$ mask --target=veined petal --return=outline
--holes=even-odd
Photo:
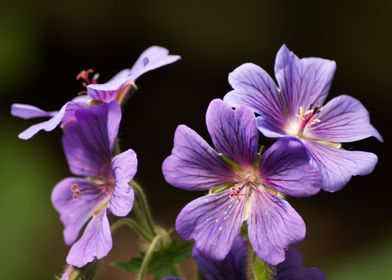
[[[186,240],[195,239],[195,245],[201,254],[209,258],[217,260],[221,260],[225,258],[229,252],[235,239],[239,235],[245,214],[246,200],[246,195],[232,198],[228,190],[217,193],[204,196],[193,201],[186,205],[181,211],[176,220],[176,229],[179,235]]]
[[[37,107],[31,105],[25,104],[20,104],[16,103],[11,105],[11,114],[12,116],[21,118],[26,119],[36,118],[45,117],[52,117],[58,113],[57,111],[49,112],[43,110]]]
[[[48,131],[52,131],[53,130],[62,122],[64,115],[66,111],[66,107],[68,106],[69,102],[68,102],[57,112],[51,112],[47,114],[54,115],[49,120],[39,123],[33,125],[28,128],[18,135],[19,138],[25,140],[29,139],[42,130]]]
[[[118,130],[121,117],[121,111],[120,106],[116,101],[108,104],[103,104],[76,111],[75,116],[77,121],[70,123],[64,127],[64,132],[63,141],[64,149],[71,172],[76,175],[86,176],[105,177],[111,174],[111,152]]]
[[[253,165],[258,151],[258,130],[256,126],[254,114],[246,107],[241,106],[234,110],[231,107],[221,100],[215,99],[210,104],[207,110],[206,119],[207,127],[216,148],[226,156],[235,162],[241,165]]]
[[[318,169],[310,164],[310,157],[304,145],[297,138],[291,137],[282,138],[263,153],[261,161],[260,173],[263,183],[275,190],[284,194],[298,197],[307,196],[315,194],[320,190],[322,182],[322,178]]]
[[[228,166],[222,160],[217,153],[203,138],[190,128],[184,125],[179,125],[176,130],[174,140],[174,146],[171,154],[163,163],[162,169],[164,177],[168,183],[179,188],[190,190],[207,190],[217,186],[224,185],[233,181],[234,174]]]
[[[64,225],[64,237],[66,245],[71,245],[78,237],[80,230],[93,214],[94,210],[102,201],[105,197],[100,191],[96,184],[90,181],[83,179],[70,177],[72,178],[67,178],[59,182],[52,191],[51,200],[55,208],[60,214],[60,219]]]
[[[87,100],[84,98],[87,96],[80,96],[72,100],[71,102],[68,102],[65,113],[62,119],[62,127],[73,121],[76,121],[75,112],[79,110],[88,108]],[[81,101],[84,99],[86,102]],[[74,101],[74,100],[78,100],[79,101]],[[83,99],[81,98],[84,97]]]
[[[133,66],[130,71],[130,78],[133,82],[139,77],[145,73],[152,70],[172,63],[180,59],[181,57],[177,55],[169,55],[169,51],[165,48],[157,46],[151,46],[142,53]]]
[[[134,199],[134,194],[133,190],[130,186],[129,183],[133,178],[136,173],[137,167],[137,159],[136,154],[133,150],[129,149],[113,158],[112,163],[113,172],[115,180],[115,186],[110,203],[109,209],[114,215],[119,216],[126,216],[131,210],[133,205]]]
[[[129,81],[130,69],[123,69],[110,80],[106,83],[100,84],[91,84],[87,86],[87,94],[91,99],[101,101],[105,103],[109,103],[115,100],[122,89],[129,85]]]
[[[284,45],[280,49],[277,54],[275,65],[275,75],[277,80],[290,116],[295,117],[299,112],[299,107],[303,107],[305,111],[309,109],[313,106],[321,105],[326,98],[336,69],[336,64],[334,61],[318,58],[304,58],[300,59]]]
[[[355,98],[346,95],[342,95],[334,98],[325,105],[316,116],[321,122],[317,123],[310,127],[306,127],[304,134],[307,137],[319,139],[326,141],[339,142],[350,142],[360,140],[372,136],[376,137],[379,141],[383,141],[381,136],[377,131],[370,123],[369,113],[363,105]]]
[[[361,175],[366,175],[372,172],[378,160],[377,156],[373,153],[358,151],[350,151],[315,142],[316,141],[303,141],[313,158],[312,163],[318,167],[323,178],[322,189],[331,192],[338,191],[346,185],[352,176]]]
[[[304,268],[302,265],[302,257],[300,253],[296,250],[289,248],[286,253],[285,261],[276,266],[276,275],[273,280],[285,280],[289,279],[294,280],[325,280],[326,278],[323,272],[316,268]]]
[[[104,257],[108,254],[112,247],[112,240],[109,222],[107,216],[106,210],[102,210],[102,211],[91,219],[86,228],[82,236],[71,248],[66,260],[68,264],[81,268],[88,263],[93,261],[96,259],[100,259]]]
[[[251,201],[248,223],[248,231],[249,239],[257,256],[270,265],[276,265],[284,261],[285,257],[285,251],[289,245],[300,241],[305,237],[306,229],[304,222],[297,212],[292,208],[288,202],[270,193],[263,188],[259,188],[253,191]]]
[[[205,279],[214,279],[237,280],[245,280],[246,276],[247,250],[245,241],[243,237],[237,236],[229,253],[223,260],[218,261],[210,259],[206,257],[194,246],[193,252],[192,254],[197,264],[199,269],[202,273]]]
[[[245,63],[237,68],[231,73],[229,75],[229,83],[234,89],[225,95],[224,100],[226,102],[233,107],[237,107],[243,105],[247,106],[262,117],[264,121],[264,125],[271,131],[277,134],[284,135],[284,128],[286,125],[288,117],[282,98],[273,79],[260,67],[251,63]]]

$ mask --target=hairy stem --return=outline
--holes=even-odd
[[[129,227],[133,230],[141,237],[145,240],[145,241],[150,242],[153,240],[153,236],[152,236],[148,233],[132,219],[130,218],[124,218],[116,221],[111,227],[111,231],[113,232],[115,231],[122,226],[124,226],[124,225]]]
[[[144,215],[142,215],[144,221],[146,222],[148,230],[151,234],[155,236],[157,234],[155,228],[150,209],[148,205],[147,199],[145,194],[140,185],[134,180],[131,183],[131,185],[134,190],[136,194],[136,199],[139,204],[142,211]]]
[[[161,238],[160,234],[154,237],[147,250],[140,268],[138,275],[138,280],[144,280],[145,274],[146,276],[148,266],[150,262],[154,252]]]
[[[255,280],[254,261],[254,257],[255,257],[253,249],[248,239],[247,242],[247,263],[246,276],[246,280]]]

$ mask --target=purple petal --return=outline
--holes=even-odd
[[[112,213],[117,216],[126,216],[131,210],[133,205],[134,199],[134,193],[129,183],[133,178],[136,173],[137,167],[137,159],[136,154],[133,150],[129,149],[113,158],[112,163],[113,172],[115,180],[115,186],[110,203],[109,208]]]
[[[105,209],[98,214],[92,218],[92,219],[88,224],[81,238],[72,246],[70,251],[66,259],[67,263],[80,268],[96,259],[100,259],[104,257],[108,254],[112,247],[112,240],[110,228],[109,223]]]
[[[370,123],[369,113],[366,109],[358,100],[346,95],[342,95],[333,99],[326,104],[316,116],[321,121],[305,129],[305,136],[322,140],[336,142],[350,142],[359,140],[373,136],[377,138],[378,140],[383,141],[381,136],[377,131]]]
[[[207,110],[206,119],[207,127],[216,148],[226,156],[238,164],[252,166],[256,158],[258,150],[258,130],[256,126],[254,114],[246,107],[240,107],[234,110],[221,100],[215,99],[210,104]]]
[[[302,265],[302,258],[300,252],[291,248],[289,248],[286,253],[286,257],[285,261],[276,266],[276,275],[273,280],[285,280],[289,279],[294,280],[325,280],[326,278],[323,272],[316,268],[304,268]]]
[[[186,205],[181,211],[176,220],[176,229],[179,235],[186,240],[195,239],[195,245],[198,249],[200,253],[209,258],[217,260],[221,260],[226,257],[230,250],[235,239],[239,234],[245,213],[246,201],[246,196],[235,198],[230,198],[230,191],[221,191],[223,192],[204,196],[193,201]]]
[[[36,118],[45,117],[52,117],[58,113],[57,111],[49,112],[43,110],[34,106],[26,104],[20,104],[16,103],[11,105],[11,114],[12,116],[21,118],[26,119]]]
[[[60,213],[60,218],[64,226],[64,237],[66,245],[71,245],[76,240],[83,225],[89,220],[93,213],[95,208],[100,204],[105,197],[100,191],[95,183],[84,179],[76,178],[66,178],[58,183],[53,190],[51,197],[52,203],[57,211]]]
[[[145,73],[168,64],[170,64],[180,59],[180,56],[174,55],[170,55],[167,49],[161,47],[153,46],[144,51],[131,69],[125,69],[121,71],[105,84],[91,84],[87,86],[87,93],[92,99],[101,101],[107,103],[114,101],[128,90],[130,85],[138,78]]]
[[[270,265],[276,265],[285,260],[285,251],[290,244],[301,241],[305,236],[306,230],[304,222],[297,212],[292,208],[288,202],[270,193],[263,188],[259,188],[253,191],[249,213],[248,224],[248,231],[249,239],[257,256]]]
[[[352,176],[361,175],[366,175],[372,172],[378,160],[377,156],[373,153],[358,151],[350,151],[311,141],[304,141],[305,144],[313,158],[314,165],[318,167],[323,178],[322,189],[331,192],[338,191],[346,185]]]
[[[109,103],[115,100],[119,94],[122,90],[126,90],[130,83],[129,79],[130,69],[123,69],[110,80],[106,83],[102,84],[91,84],[87,86],[87,94],[90,98],[94,100],[98,100],[105,103]]]
[[[318,58],[306,58],[300,59],[284,45],[280,49],[277,54],[275,65],[275,75],[282,93],[282,96],[286,105],[290,116],[294,117],[298,114],[300,105],[306,111],[313,106],[320,105],[323,103],[327,96],[336,68],[336,64],[334,61]]]
[[[261,164],[260,175],[264,183],[276,191],[289,195],[299,197],[313,195],[319,191],[322,183],[322,179],[320,173],[317,168],[313,167],[310,163],[310,158],[308,153],[301,141],[296,138],[290,137],[284,137],[269,148],[264,153],[261,160]]]
[[[177,55],[169,55],[169,51],[165,48],[157,46],[151,46],[142,53],[133,66],[130,71],[130,78],[133,82],[139,77],[145,73],[152,70],[172,63],[180,59],[181,57]]]
[[[111,175],[111,152],[118,130],[121,117],[121,111],[120,106],[116,101],[109,104],[103,104],[76,111],[75,116],[77,121],[70,123],[64,127],[64,132],[63,141],[64,149],[71,172],[76,175],[99,177]]]
[[[76,121],[75,112],[82,109],[86,109],[90,106],[86,103],[88,102],[82,102],[81,103],[81,99],[78,99],[80,101],[73,101],[77,99],[76,97],[72,102],[69,102],[66,108],[65,114],[64,115],[62,119],[62,127],[73,121]]]
[[[229,253],[225,259],[218,261],[207,258],[198,250],[196,246],[194,247],[193,252],[193,256],[197,264],[199,269],[202,273],[205,279],[214,279],[237,280],[246,280],[246,274],[247,250],[245,241],[243,237],[237,236]]]
[[[264,134],[264,125],[266,128],[266,136],[272,133],[275,135],[284,135],[285,133],[283,129],[286,125],[287,120],[285,108],[275,83],[273,80],[263,69],[256,65],[251,63],[247,63],[236,68],[233,72],[229,74],[229,82],[233,89],[232,91],[225,95],[224,99],[230,106],[235,107],[245,105],[252,109],[256,113],[262,116],[263,120],[263,125],[258,127]]]
[[[55,114],[55,112],[47,113],[53,115],[53,117],[48,120],[31,126],[24,131],[18,135],[19,138],[25,140],[29,139],[42,130],[48,131],[52,131],[53,130],[62,122],[64,114],[65,114],[66,108],[69,103],[68,101],[60,110],[60,111]]]
[[[78,273],[77,269],[71,265],[68,265],[61,278],[61,280],[74,280]]]
[[[218,155],[216,151],[203,139],[196,132],[184,125],[179,125],[176,130],[174,140],[174,146],[171,154],[163,163],[162,169],[164,177],[168,183],[179,188],[190,190],[207,190],[217,186],[225,185],[233,180],[234,174]]]

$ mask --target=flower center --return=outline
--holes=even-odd
[[[238,199],[246,197],[249,189],[256,188],[258,183],[258,177],[255,170],[244,170],[246,171],[239,172],[237,176],[236,183],[233,187],[230,188],[230,198],[236,198]]]
[[[310,109],[305,112],[303,107],[301,105],[299,109],[299,114],[297,115],[295,120],[292,121],[286,129],[287,134],[294,136],[301,137],[304,131],[305,127],[310,127],[316,124],[321,122],[320,119],[313,117],[319,112],[320,108],[320,106],[316,106],[311,109]]]
[[[111,194],[114,189],[115,185],[114,179],[103,180],[99,180],[93,179],[91,180],[96,184],[89,186],[85,186],[82,188],[80,188],[80,184],[74,183],[70,186],[70,190],[72,194],[72,199],[75,199],[74,200],[83,198],[84,196],[95,195],[100,194],[106,196],[110,194]]]

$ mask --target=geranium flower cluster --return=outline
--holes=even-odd
[[[144,51],[137,60],[132,68],[123,70],[106,83],[97,85],[97,75],[90,79],[91,70],[83,71],[78,75],[77,79],[82,79],[86,90],[80,93],[86,94],[78,96],[65,104],[59,111],[47,112],[33,106],[24,104],[12,104],[11,115],[26,119],[44,117],[50,117],[50,119],[31,126],[18,136],[22,139],[29,139],[41,130],[51,131],[61,124],[63,131],[62,141],[69,168],[75,177],[65,178],[54,187],[52,194],[52,202],[55,208],[59,212],[61,221],[64,225],[64,239],[66,244],[72,246],[67,257],[67,263],[73,266],[81,268],[93,260],[100,259],[107,255],[112,247],[112,239],[108,216],[109,212],[115,216],[120,217],[128,215],[132,208],[134,200],[134,192],[129,184],[137,170],[137,157],[135,152],[131,149],[113,156],[113,150],[118,132],[122,114],[120,104],[131,90],[136,89],[135,81],[138,77],[151,70],[177,61],[180,57],[176,55],[169,55],[168,50],[161,47],[153,46]],[[86,226],[81,236],[79,231]]]
[[[306,230],[304,221],[286,200],[286,196],[303,197],[314,195],[321,189],[332,192],[339,190],[355,175],[365,175],[371,173],[377,162],[377,156],[368,152],[344,150],[341,143],[355,141],[373,136],[382,142],[382,137],[370,123],[368,112],[358,100],[348,96],[339,96],[322,106],[327,96],[335,69],[335,62],[319,58],[299,58],[283,44],[277,55],[275,65],[275,74],[278,84],[260,67],[250,63],[243,64],[229,74],[229,83],[234,88],[221,99],[212,100],[207,110],[206,122],[214,147],[210,146],[205,140],[189,127],[181,125],[176,129],[172,153],[163,164],[163,173],[167,182],[176,187],[191,191],[210,191],[206,195],[191,202],[183,208],[176,220],[176,230],[183,239],[193,239],[200,254],[215,261],[223,260],[229,253],[246,225],[248,240],[257,256],[267,264],[274,266],[283,262],[289,245],[304,240]],[[277,142],[263,152],[259,152],[259,131],[266,137],[278,138]]]
[[[306,234],[305,222],[289,203],[287,197],[305,197],[317,194],[320,190],[335,192],[344,187],[352,176],[370,174],[377,163],[377,156],[369,152],[345,150],[342,144],[373,136],[382,142],[382,137],[370,123],[368,112],[359,101],[349,96],[338,96],[324,105],[336,67],[335,62],[319,58],[299,58],[283,44],[277,55],[275,65],[276,82],[259,66],[249,63],[239,66],[229,76],[229,82],[233,89],[221,99],[212,100],[207,109],[206,123],[213,145],[209,144],[191,128],[181,124],[176,130],[171,155],[166,158],[162,167],[163,176],[170,185],[189,191],[209,192],[186,205],[177,216],[175,227],[177,232],[184,240],[194,240],[193,256],[205,279],[248,279],[252,256],[261,261],[272,271],[269,275],[271,279],[325,279],[325,275],[315,268],[307,269],[302,267],[300,254],[289,246],[304,239]],[[45,117],[50,119],[33,125],[18,135],[22,139],[29,139],[41,130],[51,131],[60,125],[63,131],[62,141],[69,168],[74,177],[65,178],[56,185],[52,193],[52,202],[64,226],[64,242],[71,247],[66,260],[69,266],[61,279],[76,279],[77,269],[106,256],[113,246],[108,214],[123,218],[131,212],[136,197],[130,183],[137,172],[137,155],[132,149],[121,152],[115,149],[122,111],[120,105],[136,88],[135,80],[146,72],[177,61],[179,57],[160,47],[150,47],[141,55],[132,68],[123,70],[105,84],[97,84],[98,75],[91,70],[81,71],[78,76],[85,88],[80,95],[69,101],[59,111],[47,112],[31,105],[17,104],[12,105],[12,115],[26,119]],[[153,236],[145,235],[150,243],[140,268],[145,270],[160,241],[163,247],[170,239],[169,234],[161,236],[162,228],[151,225]],[[270,147],[265,147],[265,137],[277,139]],[[144,277],[144,270],[139,279]],[[165,279],[181,279],[169,277]]]

